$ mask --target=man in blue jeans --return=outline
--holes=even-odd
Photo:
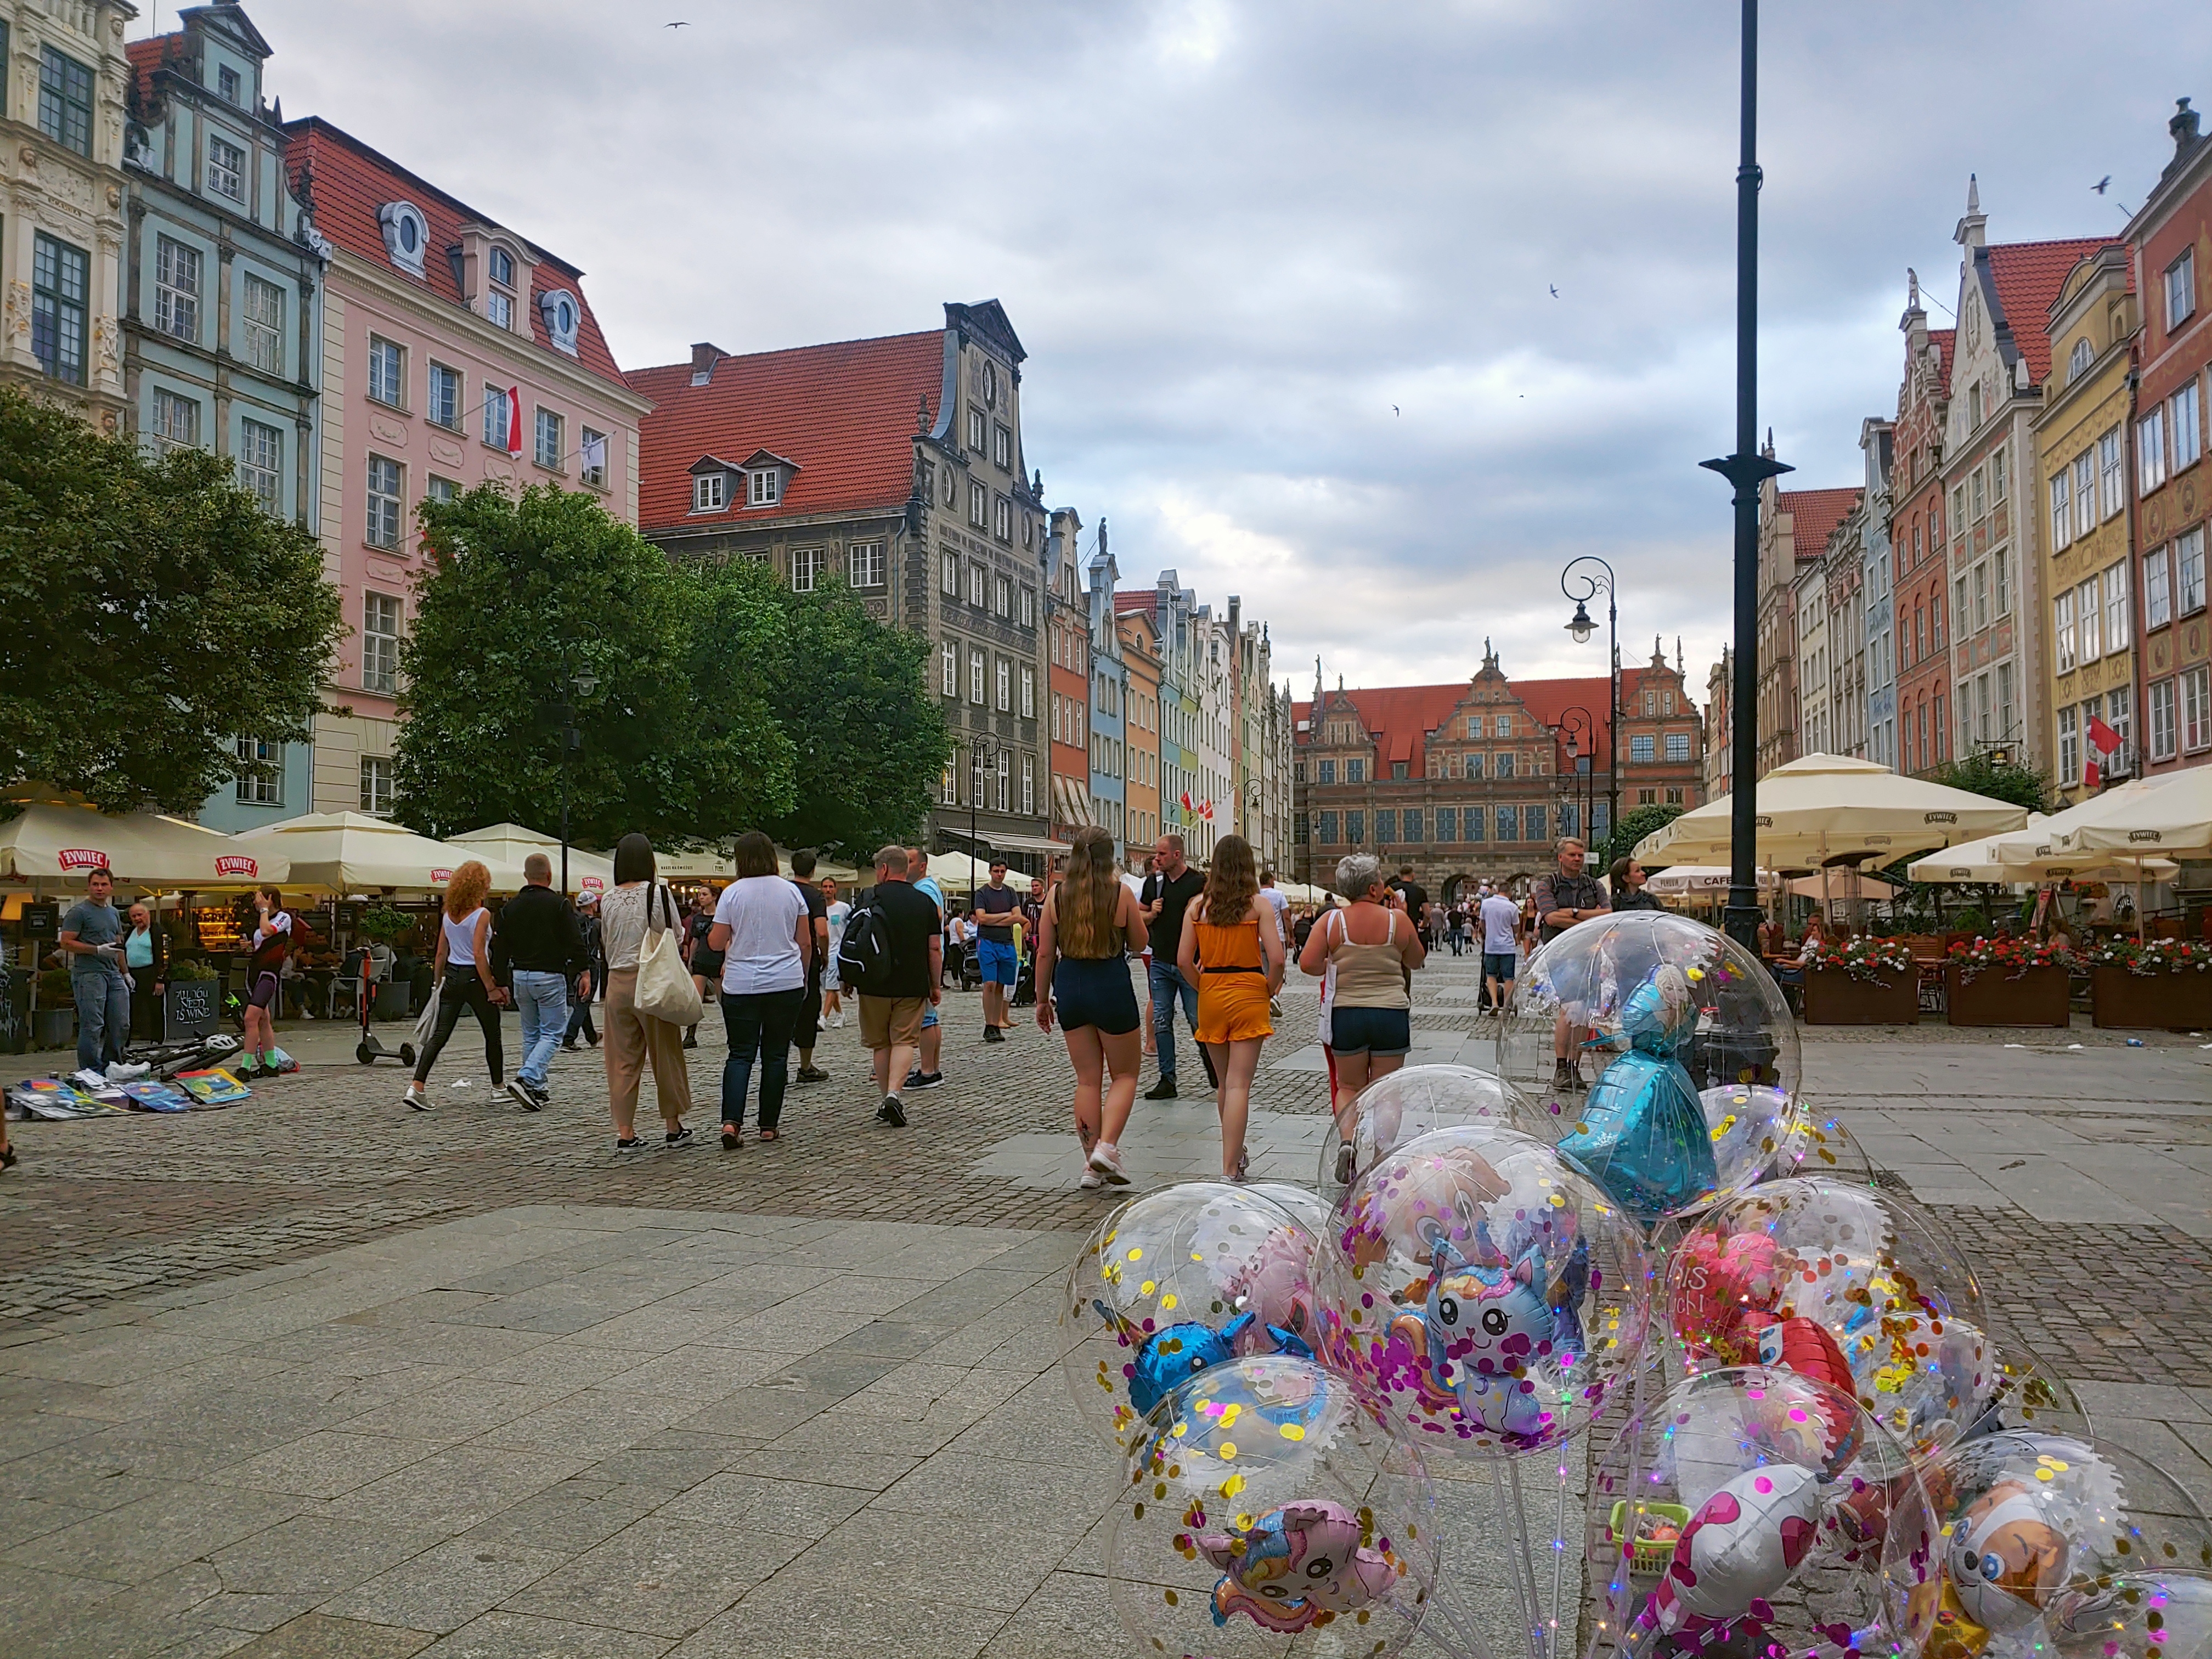
[[[495,975],[509,978],[514,1001],[520,1013],[524,1059],[505,1092],[526,1110],[538,1111],[550,1100],[545,1082],[552,1055],[563,1039],[568,1023],[568,988],[571,976],[579,976],[579,996],[588,1003],[591,989],[588,958],[574,909],[551,890],[552,867],[548,855],[533,852],[524,860],[525,887],[501,910],[492,938]]]
[[[1011,1002],[1018,978],[1018,962],[1013,928],[1020,907],[1020,897],[1006,883],[1007,864],[1001,859],[991,862],[988,884],[975,892],[973,907],[977,941],[977,956],[986,1022],[984,1039],[988,1043],[1005,1042],[1005,1030],[1012,1027]]]
[[[1176,964],[1185,911],[1204,889],[1204,877],[1187,864],[1181,835],[1164,834],[1156,843],[1157,872],[1146,879],[1141,896],[1152,951],[1149,981],[1159,1077],[1155,1087],[1146,1092],[1146,1099],[1162,1100],[1177,1098],[1176,1066],[1173,1031],[1175,1006],[1181,1000],[1186,1021],[1194,1035],[1198,999],[1197,987],[1184,979]],[[1211,1066],[1202,1048],[1199,1054],[1212,1079]]]
[[[112,877],[108,870],[95,868],[88,873],[86,896],[62,919],[57,944],[68,958],[78,1020],[77,1055],[79,1068],[101,1071],[110,1060],[120,1060],[130,1030],[130,1000],[122,967],[124,921],[112,903]]]

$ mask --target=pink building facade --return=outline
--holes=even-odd
[[[581,272],[317,118],[288,124],[288,167],[328,252],[323,303],[320,527],[327,575],[341,587],[348,629],[331,670],[327,702],[350,713],[323,714],[315,736],[312,811],[387,813],[392,805],[392,750],[398,726],[398,652],[412,617],[419,557],[416,504],[490,482],[589,490],[623,522],[637,523],[637,433],[649,403],[627,388],[581,290]]]

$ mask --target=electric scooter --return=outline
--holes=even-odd
[[[391,1060],[411,1067],[416,1060],[416,1049],[410,1042],[402,1042],[396,1052],[384,1046],[371,1026],[370,1017],[374,1000],[375,983],[371,977],[372,963],[369,951],[365,947],[360,951],[360,981],[356,1001],[362,1036],[356,1051],[356,1060],[366,1066],[379,1060]]]

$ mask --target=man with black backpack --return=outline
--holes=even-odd
[[[839,951],[841,980],[857,992],[861,1040],[872,1054],[875,1082],[884,1097],[876,1117],[890,1127],[905,1127],[907,1121],[899,1091],[919,1051],[923,1013],[942,998],[942,925],[936,903],[908,884],[906,848],[893,844],[881,848],[875,857],[876,884],[849,917]]]

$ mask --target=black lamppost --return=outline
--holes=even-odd
[[[1594,776],[1595,723],[1587,708],[1572,705],[1562,711],[1559,730],[1565,738],[1565,751],[1572,769],[1571,775],[1580,781],[1582,811],[1581,834],[1586,837],[1592,833],[1589,821],[1594,810]],[[1571,801],[1575,799],[1575,784],[1570,782],[1566,794]]]
[[[568,856],[570,836],[568,787],[568,765],[571,756],[581,749],[582,733],[575,724],[576,710],[574,703],[564,702],[556,707],[560,729],[561,891],[564,901],[568,897]],[[564,662],[564,675],[577,698],[588,698],[597,688],[599,682],[587,668],[580,673],[568,674]]]
[[[1736,447],[1731,455],[1699,463],[1727,478],[1734,488],[1734,564],[1730,884],[1725,930],[1747,948],[1754,948],[1761,914],[1756,884],[1756,743],[1758,564],[1758,518],[1760,489],[1765,479],[1794,470],[1759,453],[1756,440],[1758,194],[1763,177],[1755,158],[1757,37],[1757,0],[1741,0],[1740,160],[1737,174],[1738,245]]]
[[[970,902],[972,906],[976,886],[977,809],[986,775],[994,774],[999,758],[1007,751],[1007,746],[990,736],[978,735],[971,738],[970,817],[969,855],[970,867]]]
[[[1595,623],[1589,613],[1586,603],[1601,591],[1607,595],[1609,658],[1607,731],[1610,757],[1608,770],[1608,835],[1618,832],[1621,753],[1619,743],[1620,671],[1617,630],[1617,600],[1613,568],[1599,556],[1584,555],[1571,562],[1561,574],[1562,592],[1575,601],[1575,612],[1566,628],[1577,644],[1587,642],[1595,630]],[[1596,566],[1599,573],[1577,574],[1577,567],[1586,563]]]

